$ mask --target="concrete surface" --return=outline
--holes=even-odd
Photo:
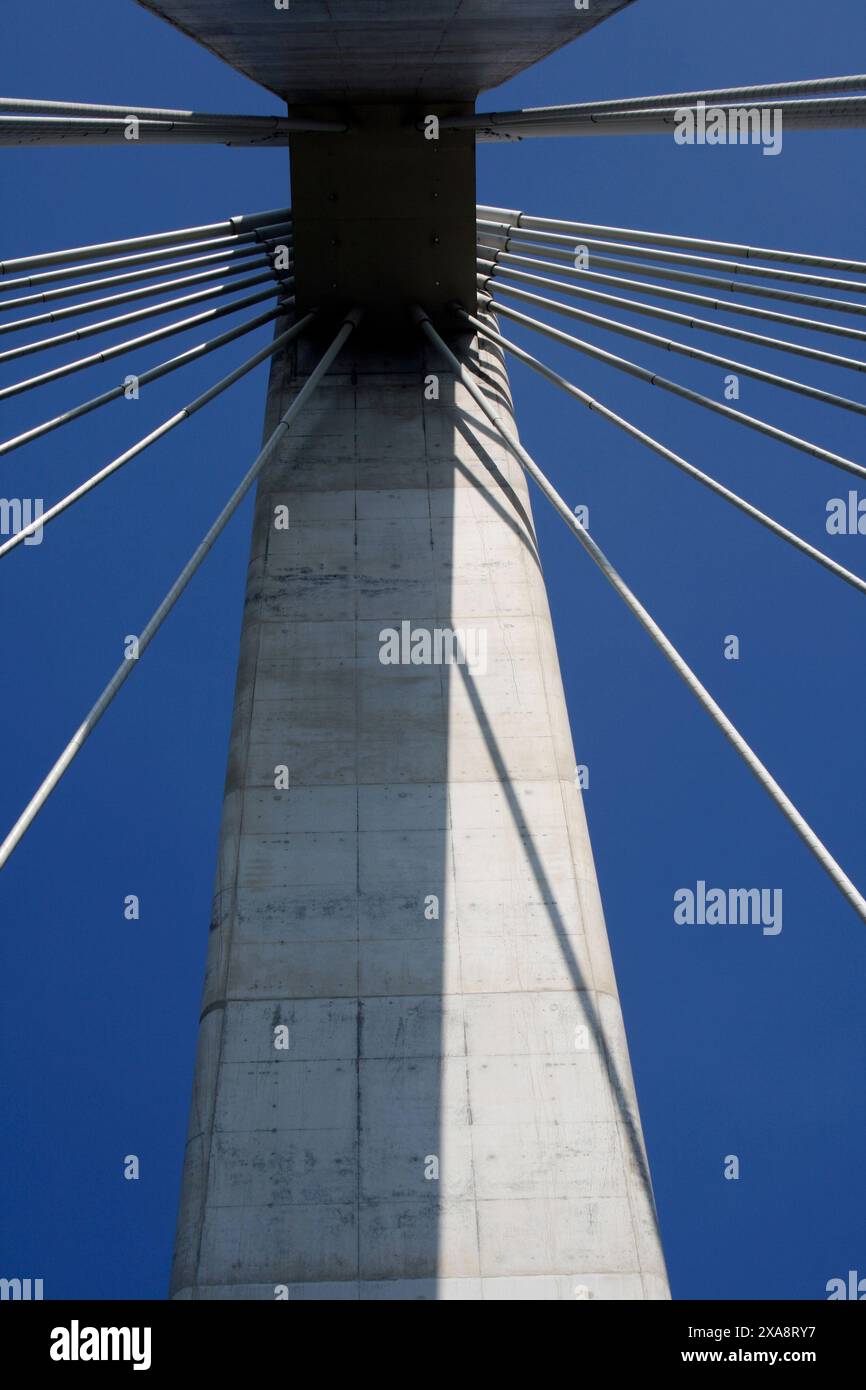
[[[197,1065],[172,1284],[177,1299],[424,1300],[660,1299],[668,1296],[620,1010],[580,793],[549,612],[523,473],[459,384],[419,344],[391,356],[360,341],[342,356],[261,481],[257,498]],[[382,631],[460,629],[486,645],[486,664],[382,664]],[[311,362],[303,346],[271,371],[268,431],[285,410]],[[484,352],[489,394],[510,418],[507,378],[498,356]],[[289,790],[275,790],[275,767],[289,768]],[[274,527],[279,505],[289,507],[289,530]],[[439,400],[424,398],[430,374],[439,378]],[[288,1049],[274,1047],[280,1027],[288,1028]]]
[[[588,11],[577,11],[573,0],[398,0],[292,0],[288,9],[276,9],[271,0],[138,0],[143,5],[204,45],[226,62],[291,103],[411,99],[474,100],[479,92],[496,86],[625,7],[632,0],[590,0]]]
[[[406,326],[405,305],[421,301],[436,320],[454,299],[468,306],[476,304],[476,233],[475,140],[473,132],[451,133],[442,140],[427,140],[397,105],[361,107],[349,134],[329,136],[302,134],[291,137],[291,172],[297,309],[339,306],[345,311],[358,301]],[[441,115],[465,109],[440,106]]]

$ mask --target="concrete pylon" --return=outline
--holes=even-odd
[[[325,324],[357,302],[369,316],[259,481],[196,1076],[172,1283],[175,1298],[424,1299],[666,1298],[668,1294],[630,1070],[524,475],[465,389],[409,333],[408,309],[418,301],[452,338],[451,303],[475,304],[475,152],[472,134],[436,131],[438,116],[472,111],[477,96],[627,7],[630,0],[595,0],[586,8],[556,0],[418,0],[372,9],[360,0],[318,0],[248,16],[235,0],[145,0],[141,2],[306,115],[342,120],[346,133],[291,136],[296,309],[319,308]],[[305,341],[272,365],[266,433],[271,431],[310,371],[319,348]],[[513,426],[507,375],[498,355],[466,341],[504,418]]]
[[[460,384],[417,344],[389,352],[361,337],[346,350],[261,480],[257,497],[208,967],[171,1293],[180,1299],[661,1299],[668,1294],[623,1026],[580,793],[548,605],[523,473]],[[272,365],[267,430],[272,428],[311,368],[316,350],[303,343]],[[507,375],[497,354],[466,340],[503,418],[513,427]]]

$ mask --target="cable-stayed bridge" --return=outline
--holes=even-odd
[[[675,380],[676,358],[689,357],[847,413],[864,414],[852,372],[863,372],[865,260],[588,223],[475,204],[477,143],[605,134],[665,137],[707,118],[762,136],[766,114],[792,133],[863,127],[866,75],[643,96],[519,111],[475,112],[476,97],[626,6],[500,3],[494,27],[485,4],[303,5],[253,21],[251,8],[212,0],[147,5],[287,102],[287,116],[272,118],[8,97],[0,103],[0,144],[283,144],[291,150],[292,194],[271,210],[1,262],[0,401],[33,393],[33,425],[0,443],[7,455],[231,344],[239,363],[0,544],[0,559],[59,517],[270,358],[264,442],[106,686],[101,690],[0,846],[0,865],[13,853],[252,487],[256,502],[198,1057],[173,1282],[176,1298],[483,1298],[667,1298],[667,1284],[628,1055],[581,799],[530,502],[532,480],[862,919],[866,906],[859,888],[748,741],[519,440],[505,363],[511,355],[846,584],[863,591],[866,580],[616,411],[615,385],[621,373],[859,478],[861,462]],[[575,376],[567,378],[506,336],[510,323],[575,352]],[[588,356],[611,367],[611,400],[596,399],[580,386],[579,362]],[[81,401],[61,411],[51,407],[51,384],[80,373]],[[88,394],[88,368],[117,358],[118,385]],[[634,357],[646,345],[670,352],[672,376],[659,375]],[[243,336],[273,322],[274,341],[244,358]],[[621,356],[582,336],[602,328],[628,339]],[[202,342],[171,356],[171,336],[202,327]],[[836,370],[834,390],[808,380],[812,362]],[[139,371],[140,352],[166,340],[166,357]],[[696,329],[724,339],[715,353],[689,340]],[[39,354],[61,348],[69,360],[39,371]],[[772,369],[751,360],[755,346],[774,353]],[[100,348],[101,334],[129,335]]]

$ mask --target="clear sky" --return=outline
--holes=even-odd
[[[591,769],[587,805],[675,1298],[822,1298],[828,1279],[866,1268],[864,928],[555,515],[534,499],[578,759]],[[248,541],[247,503],[1,877],[3,1094],[0,1102],[1,1276],[43,1277],[46,1297],[164,1297],[167,1285],[192,1071]],[[591,531],[859,885],[866,886],[863,602],[861,596],[519,365],[512,377],[524,441],[571,504],[589,505]],[[42,547],[21,547],[3,563],[0,826],[7,829],[120,660],[122,636],[140,629],[259,447],[265,366],[47,530]],[[547,215],[864,258],[864,132],[788,133],[779,158],[751,148],[679,148],[669,136],[535,141],[479,150],[479,200]],[[862,67],[866,22],[862,0],[640,1],[481,104],[508,107],[840,74]],[[285,151],[129,149],[2,151],[0,258],[205,222],[289,202]],[[280,103],[128,0],[42,0],[40,6],[5,5],[0,90],[18,96],[278,113]],[[866,575],[866,536],[828,537],[825,505],[857,484],[849,475],[542,340],[522,339],[573,380],[852,568]],[[2,460],[4,496],[57,498],[267,340],[268,328],[244,342]],[[673,893],[700,880],[709,886],[782,889],[783,931],[771,938],[755,927],[675,926]],[[742,379],[740,407],[863,462],[860,418]],[[118,381],[112,364],[0,406],[2,438]],[[585,336],[721,400],[723,371],[588,330]],[[861,376],[739,345],[730,354],[864,400]],[[149,350],[142,368],[201,339],[196,332]],[[140,1156],[141,1180],[123,1180],[123,1156]],[[141,897],[141,922],[123,920],[128,893]],[[740,661],[723,659],[726,635],[740,637]],[[740,1180],[723,1179],[726,1155],[740,1157]],[[722,340],[683,332],[690,342],[725,352]],[[69,350],[26,360],[47,370]],[[21,363],[2,367],[2,382],[18,379]]]

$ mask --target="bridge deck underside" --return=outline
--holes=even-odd
[[[430,97],[472,101],[480,91],[494,88],[625,7],[632,0],[593,0],[586,12],[576,9],[573,0],[401,0],[303,0],[284,9],[255,0],[139,0],[145,7],[164,18],[256,82],[293,103]]]

